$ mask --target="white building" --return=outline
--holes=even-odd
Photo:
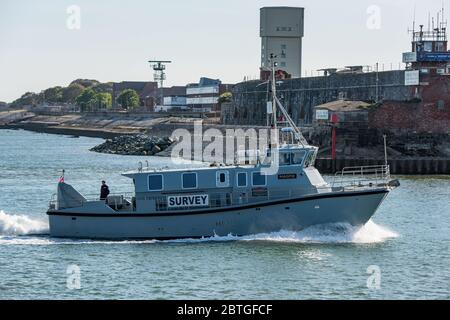
[[[174,106],[172,107],[179,106],[186,106],[187,102],[187,100],[186,96],[165,96],[164,99],[164,105],[167,106]]]
[[[304,8],[294,7],[264,7],[260,9],[260,34],[262,43],[261,48],[261,67],[266,68],[270,67],[269,59],[271,54],[277,55],[278,69],[286,72],[292,76],[292,78],[297,78],[301,77],[302,65],[302,39],[304,35]]]
[[[221,94],[227,91],[231,91],[232,85],[222,84],[220,80],[202,77],[198,84],[189,84],[186,91],[187,101],[187,105],[195,111],[200,112],[205,112],[218,111],[219,105],[219,98]]]

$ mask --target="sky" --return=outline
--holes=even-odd
[[[412,0],[225,0],[43,0],[0,0],[0,101],[12,102],[27,91],[38,92],[52,86],[66,86],[72,81],[79,78],[95,79],[102,82],[115,81],[153,81],[153,72],[147,61],[151,59],[173,60],[167,68],[167,80],[165,85],[183,85],[196,82],[203,76],[220,79],[225,83],[238,83],[246,77],[252,79],[258,77],[260,64],[259,8],[266,6],[296,6],[305,8],[305,36],[303,40],[303,75],[317,74],[316,70],[326,67],[343,67],[347,65],[374,65],[378,62],[387,70],[398,67],[404,52],[410,51],[410,36],[407,31],[411,28],[415,10],[417,23],[427,25],[429,11],[434,17],[442,6],[442,0],[416,1]]]

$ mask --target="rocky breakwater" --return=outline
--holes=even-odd
[[[169,137],[154,137],[146,135],[125,135],[106,140],[103,144],[97,146],[91,149],[91,151],[108,154],[131,155],[155,155],[171,146],[175,141]]]

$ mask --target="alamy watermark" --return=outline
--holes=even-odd
[[[377,30],[381,29],[381,25],[382,21],[381,16],[381,10],[380,6],[376,5],[372,5],[368,7],[366,12],[368,16],[366,23],[367,28],[370,30]]]
[[[79,266],[75,264],[72,264],[67,267],[66,272],[67,275],[66,284],[67,289],[72,290],[77,290],[81,289],[81,270]]]
[[[366,285],[367,283],[367,288],[371,290],[380,290],[381,288],[381,268],[376,265],[372,265],[368,267],[366,272],[370,275],[367,280]]]
[[[196,161],[201,161],[219,165],[224,164],[248,164],[250,163],[261,164],[261,172],[265,175],[273,175],[277,173],[280,165],[278,145],[279,145],[279,130],[262,128],[257,130],[252,128],[246,130],[242,129],[227,129],[223,132],[215,128],[211,128],[204,131],[202,121],[196,121],[194,124],[194,129],[192,133],[186,129],[178,129],[173,132],[171,137],[178,141],[171,151],[171,159],[174,164],[180,164],[182,159],[188,159]]]
[[[66,27],[70,30],[80,30],[81,28],[81,10],[80,6],[76,5],[72,5],[67,7],[66,12],[68,16],[66,20]]]

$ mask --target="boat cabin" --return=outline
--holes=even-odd
[[[281,199],[315,193],[326,188],[327,184],[313,165],[317,154],[317,147],[303,147],[286,145],[279,148],[279,152],[269,149],[264,160],[258,159],[256,164],[246,164],[242,165],[205,167],[188,170],[184,169],[168,170],[153,170],[145,169],[126,173],[123,175],[132,179],[135,186],[134,211],[139,212],[152,212],[186,210],[214,208],[261,202],[277,199]],[[273,161],[272,157],[278,152],[279,167],[275,175],[266,175],[265,171]]]

